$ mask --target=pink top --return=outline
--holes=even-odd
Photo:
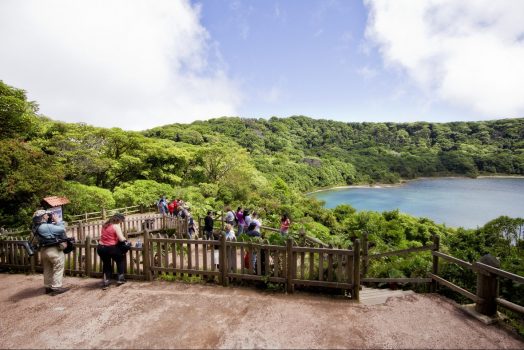
[[[113,224],[108,226],[104,228],[102,228],[102,232],[100,240],[100,244],[108,246],[112,246],[117,244],[119,240],[117,234],[116,230]]]
[[[281,222],[281,228],[280,226],[281,231],[286,231],[288,230],[290,225],[290,221],[289,218]]]

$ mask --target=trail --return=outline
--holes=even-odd
[[[413,294],[388,300],[384,305],[365,305],[343,298],[316,295],[300,292],[290,295],[279,292],[261,291],[251,287],[224,287],[212,285],[161,282],[131,282],[119,287],[113,286],[104,292],[98,288],[100,281],[95,279],[65,277],[66,284],[74,286],[71,291],[54,297],[43,294],[42,275],[0,274],[0,348],[285,348],[338,348],[497,349],[524,349],[524,342],[497,326],[486,326],[465,314],[449,301],[437,295],[429,294]]]

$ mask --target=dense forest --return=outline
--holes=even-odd
[[[173,124],[139,132],[94,127],[81,123],[63,123],[38,114],[38,104],[27,100],[25,91],[0,82],[0,226],[8,228],[26,228],[33,212],[44,196],[65,194],[72,202],[66,209],[66,215],[139,204],[150,205],[163,193],[169,198],[181,198],[190,204],[195,216],[200,216],[210,209],[219,210],[226,205],[240,205],[259,211],[266,226],[276,226],[281,214],[288,213],[293,220],[292,231],[302,228],[325,242],[346,246],[366,231],[376,251],[413,247],[428,243],[434,233],[442,236],[442,250],[467,261],[475,261],[484,254],[491,253],[499,258],[504,269],[524,276],[524,219],[501,217],[476,230],[453,229],[424,218],[417,218],[398,212],[358,212],[346,204],[330,210],[303,194],[314,189],[346,184],[391,183],[422,176],[511,174],[524,175],[524,118],[474,122],[432,123],[347,123],[296,116],[287,118],[249,119],[226,117],[184,124]],[[407,259],[393,258],[370,267],[375,276],[397,277],[422,275],[432,266],[429,255]],[[502,290],[512,295],[511,300],[524,304],[524,287],[508,283]],[[471,277],[451,268],[444,272],[453,281],[474,285]]]

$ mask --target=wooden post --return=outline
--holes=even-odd
[[[30,270],[31,274],[35,274],[36,272],[36,255],[37,253],[34,254],[34,255],[30,257]]]
[[[438,275],[439,267],[439,257],[434,255],[433,258],[433,263],[432,272],[434,275]],[[440,238],[439,236],[435,234],[433,238],[433,241],[434,245],[432,251],[437,251],[438,253],[440,246]],[[431,286],[431,291],[433,292],[437,292],[438,286],[438,285],[437,281],[433,280],[432,279]]]
[[[360,240],[356,239],[353,246],[353,281],[353,293],[352,297],[353,299],[358,301],[359,299],[360,283]]]
[[[107,216],[107,213],[105,208],[103,206],[102,208],[102,219],[105,220],[106,220]]]
[[[162,229],[165,230],[167,229],[167,219],[166,215],[163,215],[162,218]]]
[[[477,272],[477,296],[482,299],[476,303],[475,308],[476,311],[484,315],[491,316],[495,315],[497,311],[497,306],[496,299],[498,296],[498,279],[496,275],[489,273],[485,274],[481,272]],[[498,268],[500,267],[500,262],[496,258],[489,254],[487,254],[480,258],[478,262]]]
[[[362,266],[362,271],[363,269],[362,276],[363,278],[366,277],[368,270],[369,262],[368,251],[369,247],[368,234],[366,231],[363,235],[362,250],[363,257],[362,258],[363,263]]]
[[[90,277],[91,271],[91,237],[87,236],[85,238],[85,271],[86,277]]]
[[[142,249],[143,257],[143,264],[144,272],[146,279],[146,280],[151,281],[152,277],[150,265],[150,254],[151,256],[150,249],[150,243],[149,239],[150,239],[148,228],[144,232],[144,240]]]
[[[219,269],[221,278],[221,282],[223,286],[227,286],[229,281],[227,276],[228,274],[227,264],[226,249],[226,239],[224,234],[222,234],[220,238],[219,260]]]
[[[89,221],[88,220],[88,213],[85,213],[85,222]]]
[[[286,243],[287,265],[287,278],[286,282],[287,286],[287,292],[292,294],[294,290],[292,281],[293,277],[293,269],[294,271],[293,264],[293,252],[292,254],[293,240],[290,238],[288,238]]]
[[[301,246],[305,246],[306,237],[305,233],[305,229],[302,227],[299,232],[300,242]]]
[[[79,235],[78,239],[81,240],[85,238],[84,226],[82,222],[80,221],[78,224],[78,237]]]

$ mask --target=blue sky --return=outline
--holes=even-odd
[[[4,38],[0,51],[0,79],[7,83],[27,90],[29,98],[39,102],[41,113],[58,120],[137,130],[178,122],[184,123],[222,116],[267,118],[299,115],[344,121],[386,121],[401,122],[422,120],[438,122],[523,117],[524,112],[524,1],[518,0],[416,0],[240,0],[107,0],[26,0],[3,0],[0,4],[0,37]]]

